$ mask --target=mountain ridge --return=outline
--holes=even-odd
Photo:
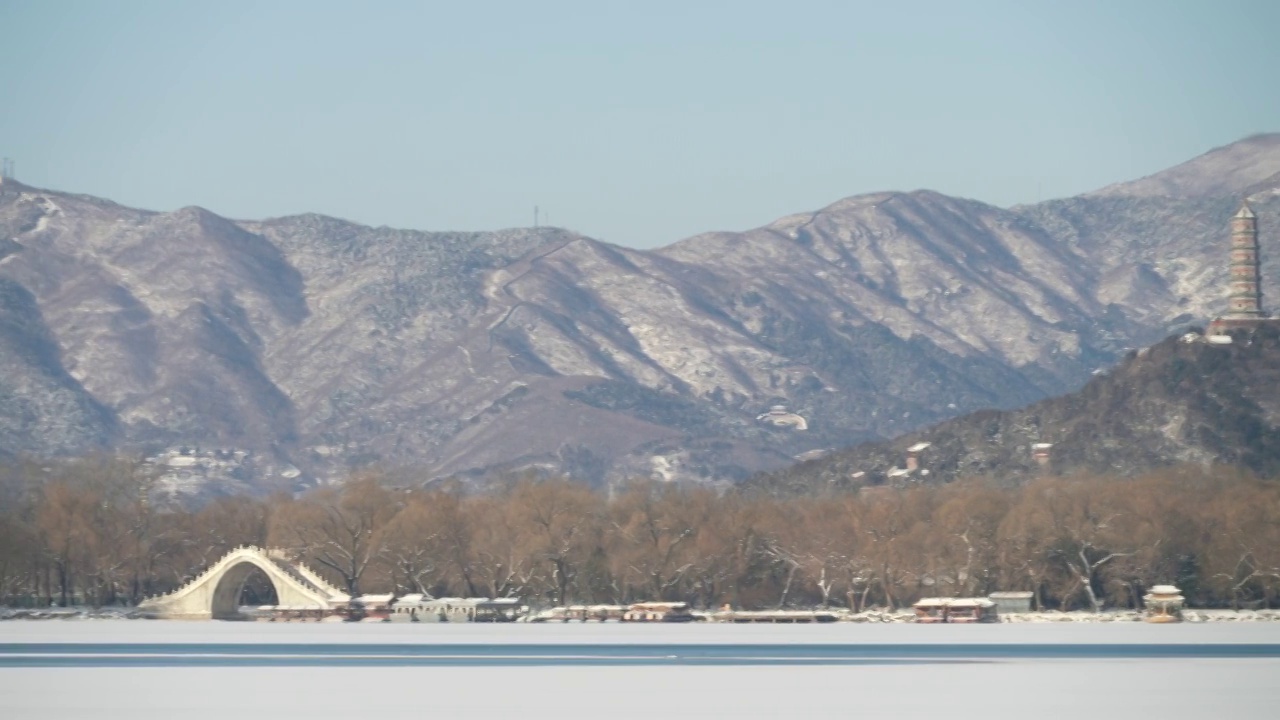
[[[1085,194],[1087,198],[1119,195],[1142,196],[1191,197],[1207,195],[1248,195],[1250,188],[1258,188],[1277,179],[1277,167],[1280,163],[1280,133],[1258,133],[1229,144],[1217,147],[1183,163],[1136,180],[1115,183]]]
[[[261,220],[230,220],[195,206],[162,214],[6,181],[0,185],[0,279],[23,289],[34,302],[37,330],[56,345],[56,357],[0,350],[0,365],[15,376],[72,379],[63,391],[105,407],[110,423],[92,422],[54,444],[29,429],[65,416],[48,381],[19,391],[28,410],[0,415],[23,433],[0,437],[0,452],[39,454],[110,448],[148,454],[184,493],[323,481],[375,462],[421,479],[531,468],[607,484],[633,475],[730,483],[826,449],[899,434],[986,406],[1009,409],[1076,388],[1127,351],[1213,315],[1226,274],[1227,219],[1240,198],[1214,191],[1245,176],[1217,161],[1192,166],[1227,177],[1198,184],[1212,193],[1195,198],[1088,194],[1009,210],[925,190],[857,195],[744,232],[705,233],[653,250],[626,249],[556,228],[520,228],[488,232],[429,232],[369,226],[312,213]],[[1280,197],[1265,187],[1257,199],[1266,248],[1275,246]],[[808,430],[773,424],[770,406],[804,417]],[[1280,279],[1280,255],[1263,253],[1268,283]],[[252,461],[223,460],[243,450]]]

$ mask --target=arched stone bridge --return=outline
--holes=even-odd
[[[245,545],[229,552],[202,573],[174,592],[146,599],[137,606],[139,610],[161,618],[196,619],[236,619],[241,617],[237,606],[245,583],[255,571],[263,572],[275,588],[278,605],[299,608],[329,609],[350,600],[349,596],[332,586],[304,564],[290,560],[284,551]]]

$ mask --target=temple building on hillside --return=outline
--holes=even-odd
[[[1229,304],[1227,313],[1211,322],[1207,334],[1211,336],[1220,335],[1231,329],[1255,327],[1258,322],[1269,320],[1262,306],[1261,267],[1256,215],[1245,201],[1231,220],[1231,237],[1229,291]]]

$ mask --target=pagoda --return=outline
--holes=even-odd
[[[1222,335],[1232,329],[1256,327],[1258,323],[1269,319],[1262,306],[1261,268],[1256,214],[1245,201],[1231,220],[1230,275],[1229,280],[1229,301],[1227,313],[1211,322],[1208,329],[1208,335]]]

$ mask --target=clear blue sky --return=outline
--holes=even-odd
[[[490,229],[530,224],[536,204],[558,225],[624,245],[651,248],[703,231],[745,229],[865,191],[926,188],[1006,205],[1064,196],[1147,174],[1253,133],[1280,130],[1280,2],[1271,0],[1004,2],[605,2],[173,2],[0,0],[0,154],[17,159],[17,178],[34,185],[104,196],[125,204],[165,211],[195,204],[234,218],[258,218],[313,211],[371,224],[438,230]]]

